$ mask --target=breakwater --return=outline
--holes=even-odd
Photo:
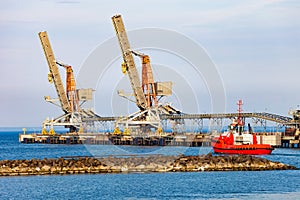
[[[293,170],[298,168],[278,162],[274,162],[263,158],[245,155],[213,156],[210,152],[210,154],[198,156],[161,156],[159,155],[140,157],[135,156],[131,157],[107,157],[103,158],[85,157],[64,158],[52,159],[11,160],[4,160],[0,161],[0,176],[34,175],[65,174],[103,173],[119,173],[142,172],[186,172],[209,171],[237,171],[272,170]]]

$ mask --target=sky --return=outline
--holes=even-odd
[[[0,89],[1,93],[0,104],[1,113],[0,118],[0,127],[21,127],[40,126],[43,120],[49,117],[56,117],[62,114],[61,109],[44,101],[44,95],[56,98],[55,87],[47,82],[48,68],[38,36],[38,32],[47,30],[55,55],[57,59],[72,65],[75,75],[79,74],[90,55],[101,45],[115,36],[114,30],[111,22],[111,17],[116,14],[122,14],[127,32],[148,28],[155,28],[173,31],[185,36],[203,48],[216,67],[224,88],[225,99],[224,104],[224,112],[236,112],[237,108],[236,103],[239,98],[244,100],[243,110],[249,112],[268,112],[287,116],[289,109],[296,109],[300,103],[299,83],[300,65],[300,3],[296,0],[227,0],[221,1],[199,0],[184,1],[180,0],[147,0],[143,1],[131,0],[125,1],[103,0],[28,0],[24,1],[14,0],[0,0]],[[183,76],[187,79],[192,79],[188,83],[197,97],[193,105],[198,103],[195,110],[187,99],[169,98],[173,103],[187,113],[210,113],[214,111],[211,104],[211,93],[204,78],[199,80],[188,70],[180,70],[180,66],[187,65],[182,60],[163,53],[144,49],[150,55],[155,78],[167,81],[178,76]],[[121,105],[125,104],[129,106],[127,112],[133,111],[137,108],[123,99],[112,95],[110,89],[116,90],[123,86],[130,91],[128,78],[123,76],[119,66],[122,58],[118,57],[111,64],[116,71],[111,71],[107,81],[97,80],[98,85],[89,86],[95,89],[95,111],[102,116],[122,115],[123,110],[119,112],[106,105],[110,102]],[[186,97],[184,88],[186,83],[174,82],[174,95],[180,97],[181,93]],[[133,42],[137,38],[132,37],[129,42]],[[172,69],[172,73],[168,73],[168,69]],[[120,53],[118,46],[115,51]],[[65,71],[61,70],[62,77]]]

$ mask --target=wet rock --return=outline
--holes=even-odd
[[[57,171],[55,166],[51,166],[50,168],[50,172],[51,174],[55,174],[56,172]]]
[[[51,167],[49,165],[45,165],[43,166],[42,166],[41,170],[47,172],[49,171]]]
[[[139,171],[141,171],[145,169],[145,165],[141,164],[139,166],[138,164],[135,168]]]

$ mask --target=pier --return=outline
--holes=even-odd
[[[19,134],[19,142],[27,144],[37,143],[44,144],[63,144],[70,145],[75,144],[98,145],[123,145],[146,146],[176,146],[199,147],[209,147],[211,144],[211,140],[213,135],[205,133],[200,133],[196,134],[192,133],[185,133],[178,135],[171,134],[167,135],[132,136],[124,135],[115,135],[112,133],[93,133],[71,134],[65,134],[48,135],[36,134]],[[270,144],[274,147],[281,148],[296,148],[299,146],[290,146],[290,140],[286,140],[287,136],[281,136],[281,133],[257,133],[257,139],[258,143]]]
[[[37,143],[44,144],[76,144],[99,145],[124,145],[147,146],[186,146],[193,147],[206,146],[210,146],[211,139],[210,135],[204,134],[194,134],[190,133],[179,136],[169,135],[160,136],[156,135],[148,136],[133,136],[115,135],[111,133],[85,133],[81,134],[59,134],[53,135],[31,134],[19,134],[19,142],[27,144]]]

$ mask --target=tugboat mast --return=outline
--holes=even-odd
[[[242,100],[238,100],[237,106],[238,104],[238,111],[237,109],[238,113],[238,118],[237,120],[238,132],[240,136],[243,130],[244,124],[244,123],[241,115],[243,102]]]

